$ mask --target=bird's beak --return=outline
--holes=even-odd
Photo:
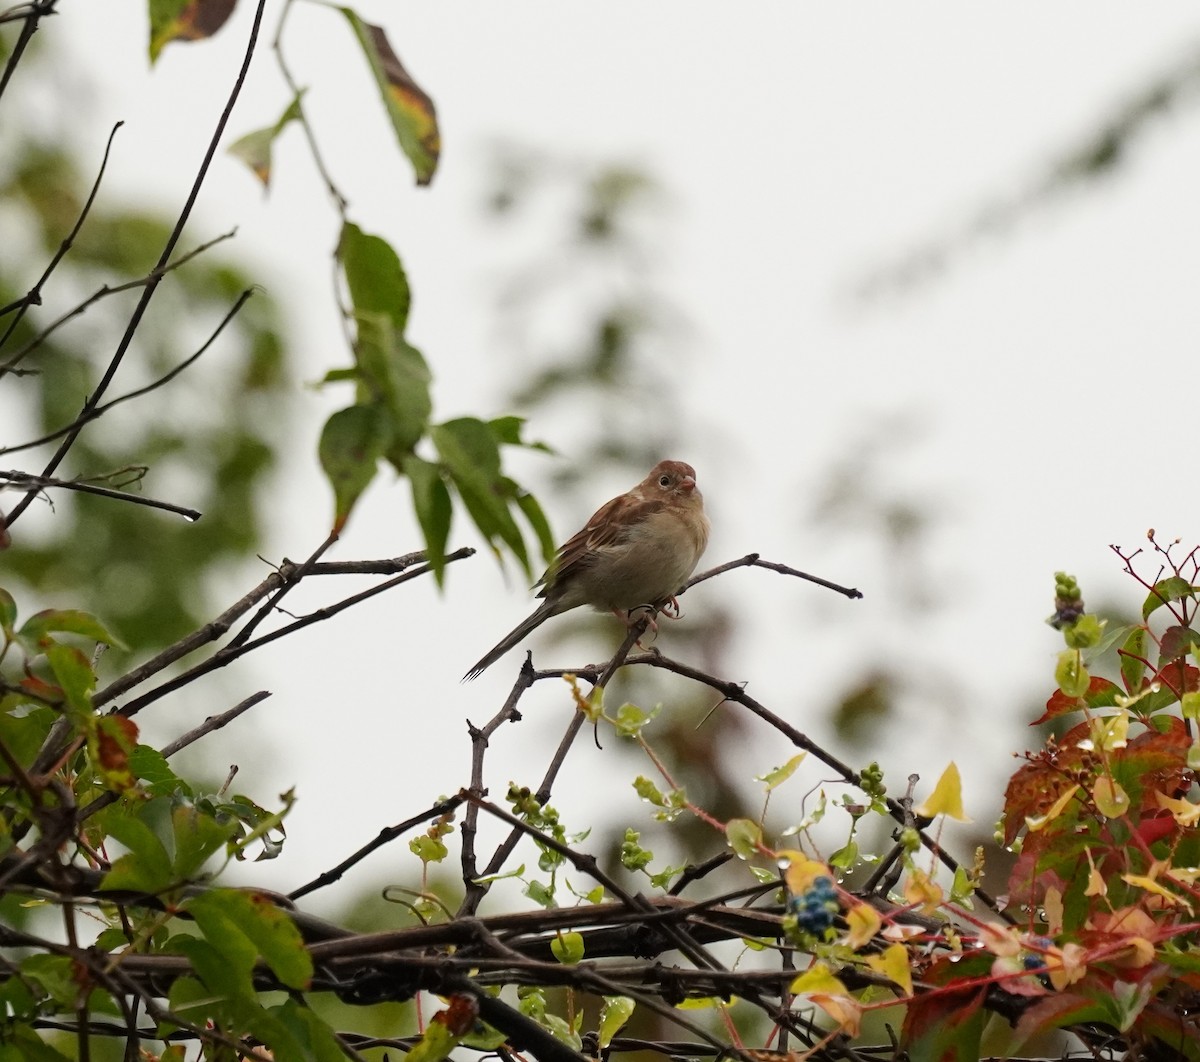
[[[680,481],[679,488],[686,493],[689,493],[696,488],[696,482],[692,477],[684,476]]]

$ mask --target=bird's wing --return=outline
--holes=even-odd
[[[623,545],[628,539],[631,531],[665,506],[661,498],[644,499],[623,495],[611,500],[594,513],[583,528],[560,547],[554,563],[540,581],[545,585],[539,596],[546,596],[555,585],[571,579],[572,575],[590,564],[597,554]]]

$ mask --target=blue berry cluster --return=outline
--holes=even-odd
[[[1022,951],[1022,965],[1027,970],[1036,970],[1044,968],[1046,964],[1046,956],[1041,953]],[[1053,947],[1053,941],[1044,937],[1033,937],[1033,943],[1038,947],[1046,949]],[[1051,988],[1052,984],[1048,975],[1044,972],[1037,976],[1044,987]]]
[[[798,928],[814,934],[822,934],[833,925],[834,919],[839,910],[839,905],[833,881],[828,877],[823,875],[815,878],[807,890],[801,895],[793,896],[789,902],[790,912],[796,917]]]

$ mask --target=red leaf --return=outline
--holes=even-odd
[[[1047,702],[1045,713],[1028,725],[1035,726],[1067,713],[1080,710],[1085,706],[1091,708],[1109,707],[1116,703],[1115,696],[1121,693],[1120,687],[1109,680],[1098,676],[1092,676],[1084,697],[1069,697],[1057,689]]]

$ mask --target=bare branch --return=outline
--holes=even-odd
[[[412,579],[432,571],[432,566],[424,564],[330,606],[319,609],[285,626],[251,641],[219,650],[209,659],[144,694],[118,709],[116,713],[126,717],[134,716],[145,707],[202,676],[224,667],[252,651],[313,624],[330,618],[351,607]],[[464,548],[446,556],[446,563],[470,557],[475,551],[470,548]]]
[[[224,109],[219,119],[184,206],[160,256],[157,268],[161,270],[167,265],[188,221],[235,104],[241,92],[256,46],[266,0],[257,0],[251,31],[240,69]],[[145,286],[124,333],[99,383],[85,402],[80,414],[81,418],[99,405],[120,366],[161,279],[156,275]],[[66,456],[83,427],[82,423],[65,437],[43,470],[43,476],[51,476]],[[30,491],[6,517],[9,528],[32,501],[37,491]]]
[[[732,569],[750,566],[763,568],[809,581],[837,592],[851,599],[860,599],[864,596],[858,589],[845,587],[841,585],[779,563],[761,560],[760,554],[752,553],[732,561],[727,562],[692,577],[685,586],[685,590]]]
[[[23,20],[24,24],[3,71],[0,75],[0,95],[1,97],[26,47],[39,27],[39,20],[43,17],[55,14],[58,0],[31,0],[27,3],[21,4],[0,14],[0,23]]]
[[[53,432],[30,441],[7,447],[0,447],[0,456],[42,445],[79,428],[84,424],[97,419],[114,407],[122,403],[149,393],[169,383],[203,355],[252,295],[254,289],[247,289],[241,293],[233,305],[200,348],[177,366],[148,385],[126,393],[81,415],[69,424]],[[4,368],[0,367],[0,377]]]
[[[236,235],[236,228],[214,238],[194,248],[161,268],[157,267],[141,277],[116,285],[103,285],[84,300],[60,316],[12,356],[9,361],[0,366],[0,375],[6,372],[18,372],[15,366],[49,338],[56,331],[71,320],[87,311],[90,307],[109,296],[144,287],[157,279],[161,279],[214,246]]]
[[[0,339],[1,349],[18,326],[28,308],[33,305],[41,305],[41,290],[59,263],[72,246],[94,202],[106,169],[113,141],[123,122],[117,122],[111,131],[105,148],[100,167],[89,194],[73,227],[61,244],[40,278],[24,296],[0,310],[1,317],[15,309],[16,314]],[[0,367],[0,378],[18,361],[19,357],[13,361]]]
[[[467,799],[460,794],[435,804],[430,808],[398,824],[382,829],[374,839],[337,865],[311,881],[289,892],[287,897],[293,901],[337,881],[350,869],[375,851],[423,823],[447,815]]]
[[[99,486],[81,479],[63,480],[16,471],[0,472],[0,481],[5,481],[17,489],[39,493],[47,489],[63,489],[90,494],[174,513],[194,522],[203,517],[199,511],[124,491]]]
[[[164,758],[169,758],[179,751],[208,734],[224,727],[254,706],[271,696],[270,691],[259,691],[240,702],[232,708],[221,714],[209,717],[201,724],[162,748],[161,753]]]

